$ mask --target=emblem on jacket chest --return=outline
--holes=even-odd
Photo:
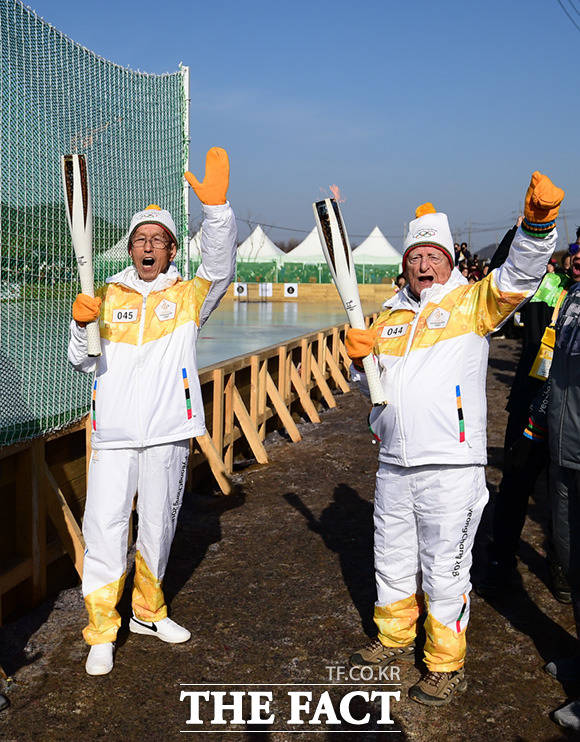
[[[431,313],[427,319],[426,324],[429,329],[440,329],[445,328],[447,324],[450,316],[450,312],[445,310],[440,307],[436,307]]]
[[[159,303],[155,309],[155,313],[159,321],[164,321],[169,320],[174,318],[176,313],[176,303],[164,299]]]

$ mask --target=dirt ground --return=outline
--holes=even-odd
[[[517,740],[527,742],[566,739],[547,715],[571,693],[541,671],[546,660],[576,651],[571,608],[555,602],[547,587],[544,535],[546,514],[543,483],[531,506],[520,546],[522,590],[492,604],[473,594],[472,617],[468,633],[468,690],[447,707],[431,709],[408,700],[407,690],[420,676],[419,666],[400,665],[400,685],[385,685],[385,679],[342,678],[337,686],[337,669],[373,630],[372,496],[377,454],[366,425],[367,402],[356,392],[337,397],[338,408],[324,413],[321,425],[302,424],[303,441],[293,445],[276,432],[268,440],[269,465],[248,467],[236,475],[240,492],[229,498],[198,492],[186,496],[165,583],[173,618],[193,630],[190,642],[172,646],[148,637],[121,633],[112,674],[92,679],[83,670],[87,650],[79,633],[85,620],[79,587],[66,590],[23,618],[0,629],[0,660],[15,679],[8,692],[13,706],[0,714],[0,738],[7,740],[176,740],[183,730],[201,741],[209,730],[220,739],[287,740],[288,720],[288,691],[309,690],[314,694],[307,722],[323,693],[328,690],[335,707],[349,691],[400,691],[400,700],[391,700],[392,726],[378,725],[380,705],[357,698],[350,706],[353,717],[371,713],[367,726],[337,725],[343,739],[380,740],[387,729],[394,740]],[[517,340],[493,339],[488,382],[489,412],[489,463],[487,475],[491,497],[477,539],[474,571],[482,570],[493,499],[500,477],[506,398],[518,352]],[[212,726],[209,705],[202,701],[203,728],[189,725],[190,701],[180,701],[182,691],[272,691],[275,725]],[[332,734],[324,723],[319,727],[307,724],[299,739],[321,740]],[[126,622],[130,609],[126,590],[122,610]]]

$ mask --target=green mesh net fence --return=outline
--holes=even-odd
[[[187,67],[171,74],[151,75],[126,69],[103,59],[66,37],[17,0],[0,0],[0,281],[0,446],[58,429],[78,420],[88,409],[90,377],[73,371],[66,358],[71,305],[80,288],[61,193],[59,157],[75,151],[86,155],[92,194],[96,285],[128,264],[126,232],[132,214],[153,202],[171,211],[182,237],[181,247],[186,243],[187,215],[183,176],[188,152],[187,113]]]
[[[276,261],[258,262],[239,262],[237,264],[237,281],[242,282],[252,282],[259,283],[263,282],[270,283],[278,282],[280,280],[281,272]]]
[[[278,265],[275,261],[264,263],[238,261],[237,266],[237,282],[258,282],[317,283],[332,283],[332,278],[327,264],[289,263]],[[357,280],[361,284],[365,283],[370,284],[390,283],[392,278],[397,276],[399,272],[399,264],[391,265],[356,265]]]
[[[389,265],[357,265],[355,266],[358,283],[370,284],[391,283],[391,279],[399,275],[400,263]]]

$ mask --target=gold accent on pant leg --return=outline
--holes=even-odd
[[[84,599],[89,618],[89,623],[83,630],[83,636],[88,645],[93,645],[115,641],[118,630],[121,624],[121,618],[116,608],[123,592],[126,575],[124,572],[120,578],[106,585],[95,590],[88,595]]]
[[[148,567],[141,553],[137,550],[135,561],[135,571],[134,586],[132,596],[132,604],[134,613],[137,618],[144,621],[155,622],[167,617],[167,609],[161,585],[161,581],[156,578]]]
[[[384,606],[375,606],[374,613],[374,619],[379,631],[378,638],[383,645],[389,647],[405,646],[413,642],[416,636],[416,623],[422,611],[422,602],[419,595],[414,594],[408,597]]]
[[[425,664],[429,670],[440,672],[451,672],[459,669],[464,666],[466,651],[466,628],[459,632],[439,622],[429,611],[425,623],[425,629],[426,637],[424,650]]]

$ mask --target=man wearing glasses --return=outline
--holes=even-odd
[[[106,675],[113,667],[114,643],[122,620],[116,608],[125,586],[128,527],[134,495],[138,491],[137,509],[139,520],[130,630],[175,644],[189,640],[190,632],[168,618],[162,585],[186,480],[190,438],[205,433],[204,413],[196,361],[196,342],[199,330],[223,296],[235,272],[236,222],[226,197],[229,180],[229,162],[225,150],[213,147],[207,154],[205,180],[200,184],[190,172],[185,175],[204,206],[201,246],[202,262],[193,281],[183,281],[173,261],[178,248],[177,230],[169,212],[153,205],[133,216],[129,230],[129,253],[133,264],[107,280],[100,297],[93,298],[80,294],[74,302],[68,357],[77,370],[95,373],[91,406],[92,447],[83,530],[86,545],[82,585],[89,621],[82,634],[91,648],[85,666],[90,675]],[[98,359],[87,357],[86,324],[99,317],[102,353]]]
[[[556,244],[555,219],[564,194],[548,177],[535,171],[527,192],[524,221],[518,230],[505,263],[475,284],[470,285],[454,266],[454,247],[447,217],[428,204],[419,207],[404,244],[403,268],[409,284],[394,296],[369,330],[349,330],[346,347],[356,369],[365,355],[375,352],[388,405],[372,410],[369,424],[381,443],[374,501],[376,601],[374,615],[379,637],[350,657],[354,665],[380,665],[414,657],[418,617],[426,610],[424,658],[427,671],[408,693],[416,702],[441,706],[466,687],[464,667],[469,606],[471,550],[481,515],[488,498],[485,479],[486,449],[486,376],[489,333],[501,325],[537,287]]]

